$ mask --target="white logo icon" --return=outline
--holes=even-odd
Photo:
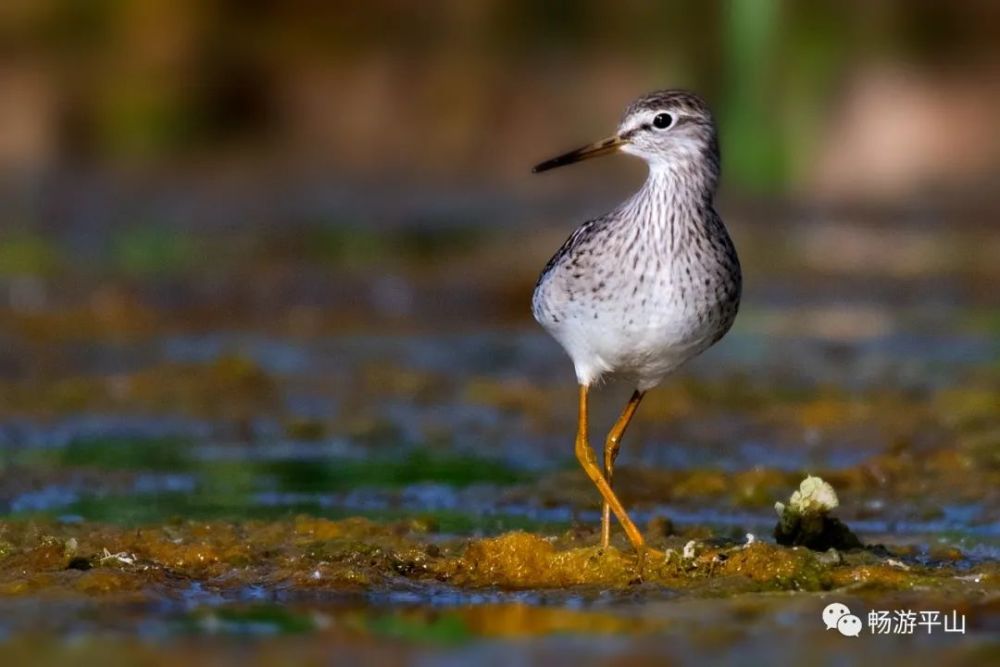
[[[840,617],[837,623],[837,629],[842,635],[847,636],[855,637],[859,636],[862,629],[862,620],[857,616],[849,613]]]
[[[822,613],[822,618],[827,630],[834,629],[838,629],[838,622],[843,617],[851,614],[849,609],[844,603],[835,602],[826,606]]]

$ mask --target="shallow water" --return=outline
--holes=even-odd
[[[653,546],[674,554],[653,566],[636,561],[620,533],[608,552],[597,551],[598,498],[573,460],[574,386],[568,361],[556,345],[525,319],[533,272],[556,234],[544,228],[525,243],[526,257],[495,249],[494,235],[431,246],[420,262],[383,250],[367,268],[263,253],[232,260],[221,271],[97,277],[71,264],[53,276],[4,276],[10,303],[0,321],[0,658],[13,663],[163,662],[250,659],[259,664],[357,659],[423,663],[596,662],[765,663],[814,660],[834,664],[854,658],[980,664],[999,641],[998,557],[1000,550],[1000,375],[994,266],[983,259],[996,240],[973,225],[919,230],[943,255],[909,253],[911,264],[872,266],[813,251],[840,238],[882,239],[887,230],[852,222],[821,231],[807,221],[784,221],[788,248],[772,250],[752,222],[734,225],[749,277],[745,306],[731,335],[647,397],[623,445],[615,485]],[[871,547],[856,553],[812,554],[773,545],[774,502],[786,500],[807,472],[831,481],[841,499],[837,514]],[[846,602],[859,615],[878,609],[926,609],[965,614],[967,632],[848,637],[824,629],[819,614],[830,601]],[[624,402],[630,388],[610,384],[594,396],[594,442]],[[25,281],[35,280],[44,297],[25,304]],[[981,248],[953,261],[955,248]],[[692,540],[697,557],[679,555]]]

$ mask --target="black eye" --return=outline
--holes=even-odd
[[[653,126],[659,129],[665,129],[671,126],[673,122],[673,118],[670,114],[666,113],[660,113],[654,117],[653,122]]]

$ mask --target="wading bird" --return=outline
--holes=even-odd
[[[572,234],[543,269],[533,295],[532,308],[535,319],[561,344],[573,361],[579,386],[579,411],[575,455],[603,498],[602,545],[608,546],[612,511],[634,547],[642,552],[644,540],[612,489],[612,472],[622,437],[644,394],[674,370],[712,345],[729,330],[737,313],[741,294],[741,271],[735,248],[713,203],[720,171],[717,132],[711,112],[701,98],[687,91],[669,90],[647,93],[629,105],[614,135],[536,165],[535,173],[618,151],[642,158],[649,166],[648,178],[638,192],[609,213],[584,223]],[[603,472],[588,441],[588,390],[605,376],[619,376],[633,383],[636,389],[605,440]]]

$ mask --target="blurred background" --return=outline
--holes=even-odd
[[[422,517],[443,534],[479,535],[520,526],[542,531],[594,525],[598,507],[568,447],[575,417],[573,369],[562,351],[530,319],[530,294],[541,267],[580,222],[606,211],[641,184],[645,166],[623,155],[534,176],[532,164],[609,133],[632,98],[656,88],[689,87],[709,100],[721,129],[723,177],[718,204],[742,258],[745,280],[743,308],[731,335],[648,398],[622,451],[619,488],[641,523],[666,515],[678,525],[768,536],[776,500],[785,500],[805,471],[820,472],[841,491],[842,515],[860,534],[926,551],[946,537],[973,563],[997,558],[1000,480],[1000,261],[1000,2],[738,0],[698,2],[476,0],[332,2],[306,0],[6,0],[0,3],[0,516],[130,524],[180,518],[323,516]],[[596,425],[609,424],[629,390],[613,386],[595,399]],[[33,616],[6,615],[0,638],[19,622],[48,623],[42,611]]]
[[[581,219],[604,211],[641,181],[644,167],[626,158],[533,178],[528,167],[548,155],[608,133],[631,98],[651,89],[683,86],[702,93],[718,112],[724,157],[723,210],[747,259],[748,307],[762,303],[762,278],[781,264],[850,282],[866,272],[885,279],[981,276],[995,264],[1000,136],[994,125],[1000,109],[1000,53],[992,28],[999,16],[995,3],[871,2],[503,2],[373,3],[9,0],[0,11],[0,174],[5,216],[0,231],[0,295],[6,294],[5,321],[70,309],[101,333],[122,334],[153,318],[191,327],[208,317],[310,331],[359,321],[434,322],[441,316],[467,327],[494,318],[528,321],[528,290],[544,260]],[[990,298],[970,283],[937,280],[916,299]]]

